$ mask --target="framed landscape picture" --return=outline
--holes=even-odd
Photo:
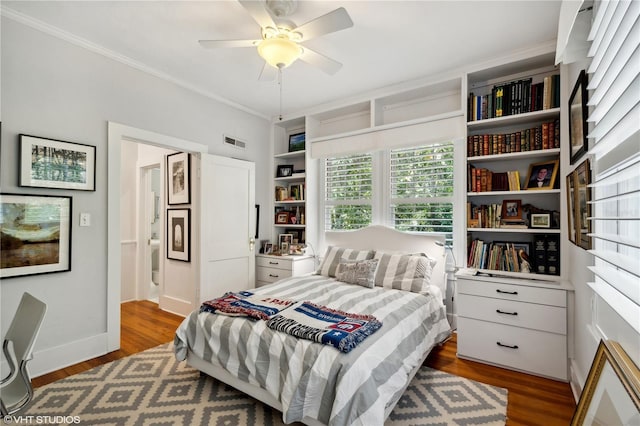
[[[0,244],[2,248],[0,252],[0,278],[6,278],[66,271],[71,271],[71,232],[72,198],[67,196],[49,196],[14,194],[0,194]]]
[[[167,209],[167,259],[177,260],[186,262],[190,262],[190,209]]]
[[[20,144],[20,186],[95,191],[96,147],[87,145],[21,134],[19,138]]]
[[[167,166],[166,170],[167,176],[167,199],[169,205],[190,204],[190,154],[181,152],[173,154],[167,156]]]
[[[289,137],[289,152],[293,152],[305,150],[305,133],[303,132],[301,133],[291,134]]]

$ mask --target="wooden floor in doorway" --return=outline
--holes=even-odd
[[[455,333],[450,340],[432,351],[425,364],[433,368],[481,382],[508,389],[507,426],[564,426],[569,424],[575,407],[575,402],[569,384],[456,358],[457,344]],[[159,309],[157,304],[149,301],[135,301],[121,304],[121,348],[113,352],[33,379],[34,386],[38,387],[111,361],[131,355],[173,340],[175,330],[184,318]]]

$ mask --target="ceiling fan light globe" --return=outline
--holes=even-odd
[[[262,40],[259,44],[257,48],[259,55],[270,65],[276,68],[283,68],[287,67],[301,56],[303,52],[301,47],[296,43],[285,38],[276,37]]]

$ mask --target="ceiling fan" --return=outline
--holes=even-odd
[[[255,47],[260,55],[266,61],[260,76],[260,80],[273,80],[278,72],[298,59],[315,66],[329,74],[334,74],[341,68],[342,64],[300,44],[313,38],[352,27],[353,23],[347,11],[341,7],[299,26],[282,19],[292,13],[297,5],[296,0],[237,0],[261,27],[261,39],[253,40],[199,40],[200,45],[206,48]]]

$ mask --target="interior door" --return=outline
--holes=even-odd
[[[201,182],[200,189],[201,209],[200,214],[201,232],[200,239],[201,255],[199,299],[196,306],[206,300],[221,296],[228,291],[239,291],[253,288],[255,284],[255,258],[254,254],[255,242],[255,164],[251,162],[205,154],[201,156]]]

